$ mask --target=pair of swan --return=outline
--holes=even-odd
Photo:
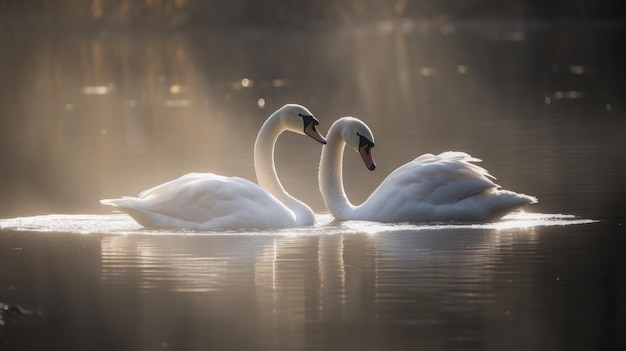
[[[507,213],[537,201],[534,197],[499,189],[486,170],[472,163],[480,160],[461,152],[445,152],[439,155],[425,154],[398,168],[387,177],[362,205],[354,206],[348,200],[343,187],[342,172],[343,153],[346,145],[359,152],[367,168],[374,171],[375,163],[371,153],[374,143],[373,134],[366,124],[354,117],[345,117],[338,120],[331,126],[325,139],[316,128],[319,123],[307,108],[289,103],[273,113],[263,125],[256,139],[254,150],[254,164],[259,185],[238,177],[227,177],[209,173],[192,173],[142,192],[138,197],[100,200],[102,204],[114,206],[127,213],[143,226],[152,227],[215,229],[258,228],[282,228],[314,225],[314,213],[307,205],[288,194],[278,179],[274,163],[274,145],[281,133],[287,131],[309,136],[324,145],[319,170],[319,185],[325,204],[334,217],[340,220],[365,220],[385,222],[461,221],[486,221],[499,218]]]

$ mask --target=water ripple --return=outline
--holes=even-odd
[[[316,235],[362,233],[373,234],[387,232],[410,231],[463,229],[482,229],[505,230],[519,229],[548,226],[560,226],[586,224],[597,222],[597,220],[580,218],[573,215],[561,214],[548,214],[517,212],[504,217],[501,221],[477,224],[467,223],[435,223],[423,224],[401,223],[383,223],[363,221],[335,221],[330,214],[316,214],[316,226],[310,227],[269,230],[237,230],[211,231],[180,229],[160,229],[144,228],[125,214],[99,215],[87,214],[56,214],[13,218],[0,220],[0,230],[43,232],[54,232],[78,234],[119,234],[123,235],[132,234],[155,235],[221,235]]]

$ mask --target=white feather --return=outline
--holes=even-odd
[[[347,140],[342,136],[351,134],[368,135],[373,139],[368,127],[360,120],[353,118],[345,118],[339,120],[332,125],[328,133],[328,144],[323,150],[319,173],[321,190],[327,206],[333,215],[339,219],[353,219],[386,222],[455,221],[484,221],[496,219],[513,210],[538,201],[534,197],[503,190],[493,182],[494,177],[483,168],[473,163],[482,161],[462,152],[447,151],[438,155],[425,154],[393,171],[360,206],[353,206],[343,192],[341,156]]]
[[[303,116],[313,116],[307,109],[299,105],[290,104],[283,107],[270,116],[259,132],[255,145],[255,167],[261,186],[243,178],[222,176],[211,173],[191,173],[141,192],[138,197],[128,197],[101,200],[101,204],[113,206],[127,213],[143,226],[151,227],[217,229],[254,228],[276,228],[312,225],[314,221],[314,214],[307,205],[292,197],[284,190],[276,174],[273,155],[274,145],[279,135],[286,130],[304,134]],[[313,137],[321,142],[325,142],[320,134]]]

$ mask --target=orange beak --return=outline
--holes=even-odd
[[[371,171],[373,171],[376,167],[371,151],[371,146],[369,145],[364,145],[359,148],[359,152],[367,168]]]
[[[304,130],[305,133],[317,141],[323,144],[327,143],[326,139],[319,133],[315,126],[315,123],[309,123]]]

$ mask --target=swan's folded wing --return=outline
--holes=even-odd
[[[439,155],[426,154],[400,167],[390,174],[371,195],[366,202],[368,209],[382,217],[411,219],[417,218],[421,215],[428,216],[432,209],[439,206],[454,204],[467,197],[491,189],[499,187],[489,178],[492,178],[485,169],[470,162],[479,161],[464,153],[449,152]]]
[[[227,179],[228,177],[221,176],[213,173],[188,173],[178,178],[156,186],[152,188],[143,191],[139,194],[138,198],[146,198],[154,196],[158,197],[165,194],[169,194],[175,191],[182,186],[194,181]]]
[[[137,219],[141,215],[145,226],[172,227],[231,228],[244,227],[260,227],[283,226],[293,221],[293,215],[291,211],[265,190],[254,183],[242,178],[221,176],[210,173],[192,173],[142,192],[138,198],[125,198],[106,201],[102,203],[117,206]]]

